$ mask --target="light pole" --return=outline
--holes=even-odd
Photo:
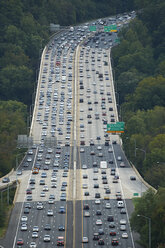
[[[137,148],[136,149],[141,151],[144,152],[144,159],[146,159],[146,151],[140,148],[135,147]]]
[[[139,214],[136,216],[141,217],[142,217],[148,220],[148,224],[149,228],[148,227],[149,231],[148,235],[149,239],[149,248],[151,248],[151,218],[143,215],[139,215]]]

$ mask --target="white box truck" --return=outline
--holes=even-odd
[[[103,169],[107,169],[107,161],[100,161],[100,168]]]

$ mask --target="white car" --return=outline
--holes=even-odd
[[[121,225],[124,225],[122,224],[126,225],[126,220],[125,219],[121,219],[120,222]]]
[[[32,232],[32,238],[38,238],[38,232]]]
[[[86,211],[84,213],[84,217],[90,217],[90,212]]]
[[[44,241],[46,242],[50,242],[50,235],[46,235],[48,234],[44,235]]]
[[[38,202],[37,205],[37,209],[39,210],[43,209],[43,203],[42,202]]]
[[[47,216],[53,216],[53,210],[48,210],[47,212]]]
[[[98,219],[97,221],[96,219],[96,225],[102,225],[102,220]]]
[[[22,216],[21,219],[22,222],[27,222],[28,218],[27,216]]]
[[[40,197],[45,197],[45,192],[41,192],[40,195]]]
[[[88,237],[83,237],[82,242],[83,243],[88,243]]]
[[[33,232],[38,232],[39,231],[39,227],[38,226],[34,226],[33,228]]]
[[[43,191],[49,191],[49,189],[47,185],[46,185],[43,187]]]
[[[99,199],[97,199],[96,201],[95,199],[95,204],[100,204],[101,203]]]
[[[29,248],[36,248],[37,246],[35,242],[31,242]]]
[[[110,209],[111,207],[110,203],[106,203],[105,209],[106,207],[106,209]]]
[[[123,233],[122,234],[122,238],[128,238],[128,234],[125,232]]]
[[[21,226],[21,231],[26,231],[27,229],[27,223],[22,223]]]
[[[51,180],[51,182],[57,182],[57,178],[56,177],[52,177]]]

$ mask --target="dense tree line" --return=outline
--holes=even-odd
[[[165,10],[165,4],[163,0],[142,1],[138,0],[137,4],[144,7],[138,14],[136,19],[132,21],[128,27],[123,28],[119,34],[121,42],[119,46],[115,47],[112,52],[116,83],[118,92],[120,97],[120,111],[121,119],[126,122],[126,128],[124,136],[123,134],[124,147],[129,159],[133,162],[147,181],[157,188],[158,185],[164,186],[165,178],[165,159],[165,147],[163,142],[165,134],[165,64],[164,35],[165,16],[163,14]]]
[[[165,221],[165,197],[164,199],[165,192],[165,188],[159,188],[157,193],[155,194],[150,190],[144,194],[142,198],[139,198],[135,206],[135,210],[131,218],[131,225],[133,229],[134,230],[141,234],[141,239],[139,242],[143,247],[148,248],[149,246],[149,219],[145,218],[146,217],[150,218],[151,222],[151,243],[153,248],[162,248],[164,247],[165,227],[164,223]]]
[[[152,247],[163,248],[165,245],[164,239],[165,233],[164,223],[165,219],[165,131],[165,39],[165,2],[162,0],[137,0],[136,3],[140,10],[137,15],[136,19],[131,22],[129,26],[122,29],[119,34],[120,38],[120,45],[112,49],[113,65],[115,73],[115,85],[120,97],[120,119],[125,122],[125,132],[122,136],[124,149],[129,160],[132,161],[146,181],[159,190],[155,194],[150,191],[145,193],[143,197],[139,199],[131,219],[131,224],[134,230],[140,233],[140,244],[146,248],[148,247],[148,232],[149,228],[147,219],[139,215],[148,216],[151,220],[151,227]]]
[[[20,134],[26,134],[27,132],[26,126],[27,106],[21,102],[13,101],[9,100],[11,101],[0,101],[0,177],[7,173],[14,167],[15,167],[15,156],[18,152],[16,148],[17,140],[17,135]]]

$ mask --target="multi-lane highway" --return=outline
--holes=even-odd
[[[117,246],[125,248],[131,248],[135,247],[130,227],[126,201],[132,198],[135,193],[141,194],[146,191],[146,186],[142,183],[128,163],[121,146],[122,142],[119,135],[111,135],[106,133],[107,123],[115,123],[118,119],[117,109],[111,65],[111,49],[116,43],[117,33],[104,32],[104,25],[118,24],[118,26],[129,21],[135,15],[133,14],[102,20],[98,20],[93,23],[88,23],[67,31],[59,33],[45,48],[42,55],[38,85],[30,135],[36,145],[29,151],[19,169],[24,172],[19,177],[20,184],[13,213],[9,225],[11,238],[6,240],[7,247],[52,247],[63,246],[69,248],[88,247],[93,248],[102,245],[106,247]],[[89,25],[95,25],[98,31],[93,34],[89,31]],[[100,161],[107,161],[107,168],[101,168]],[[14,220],[13,216],[17,208],[18,210]],[[130,181],[130,177],[137,179]]]

